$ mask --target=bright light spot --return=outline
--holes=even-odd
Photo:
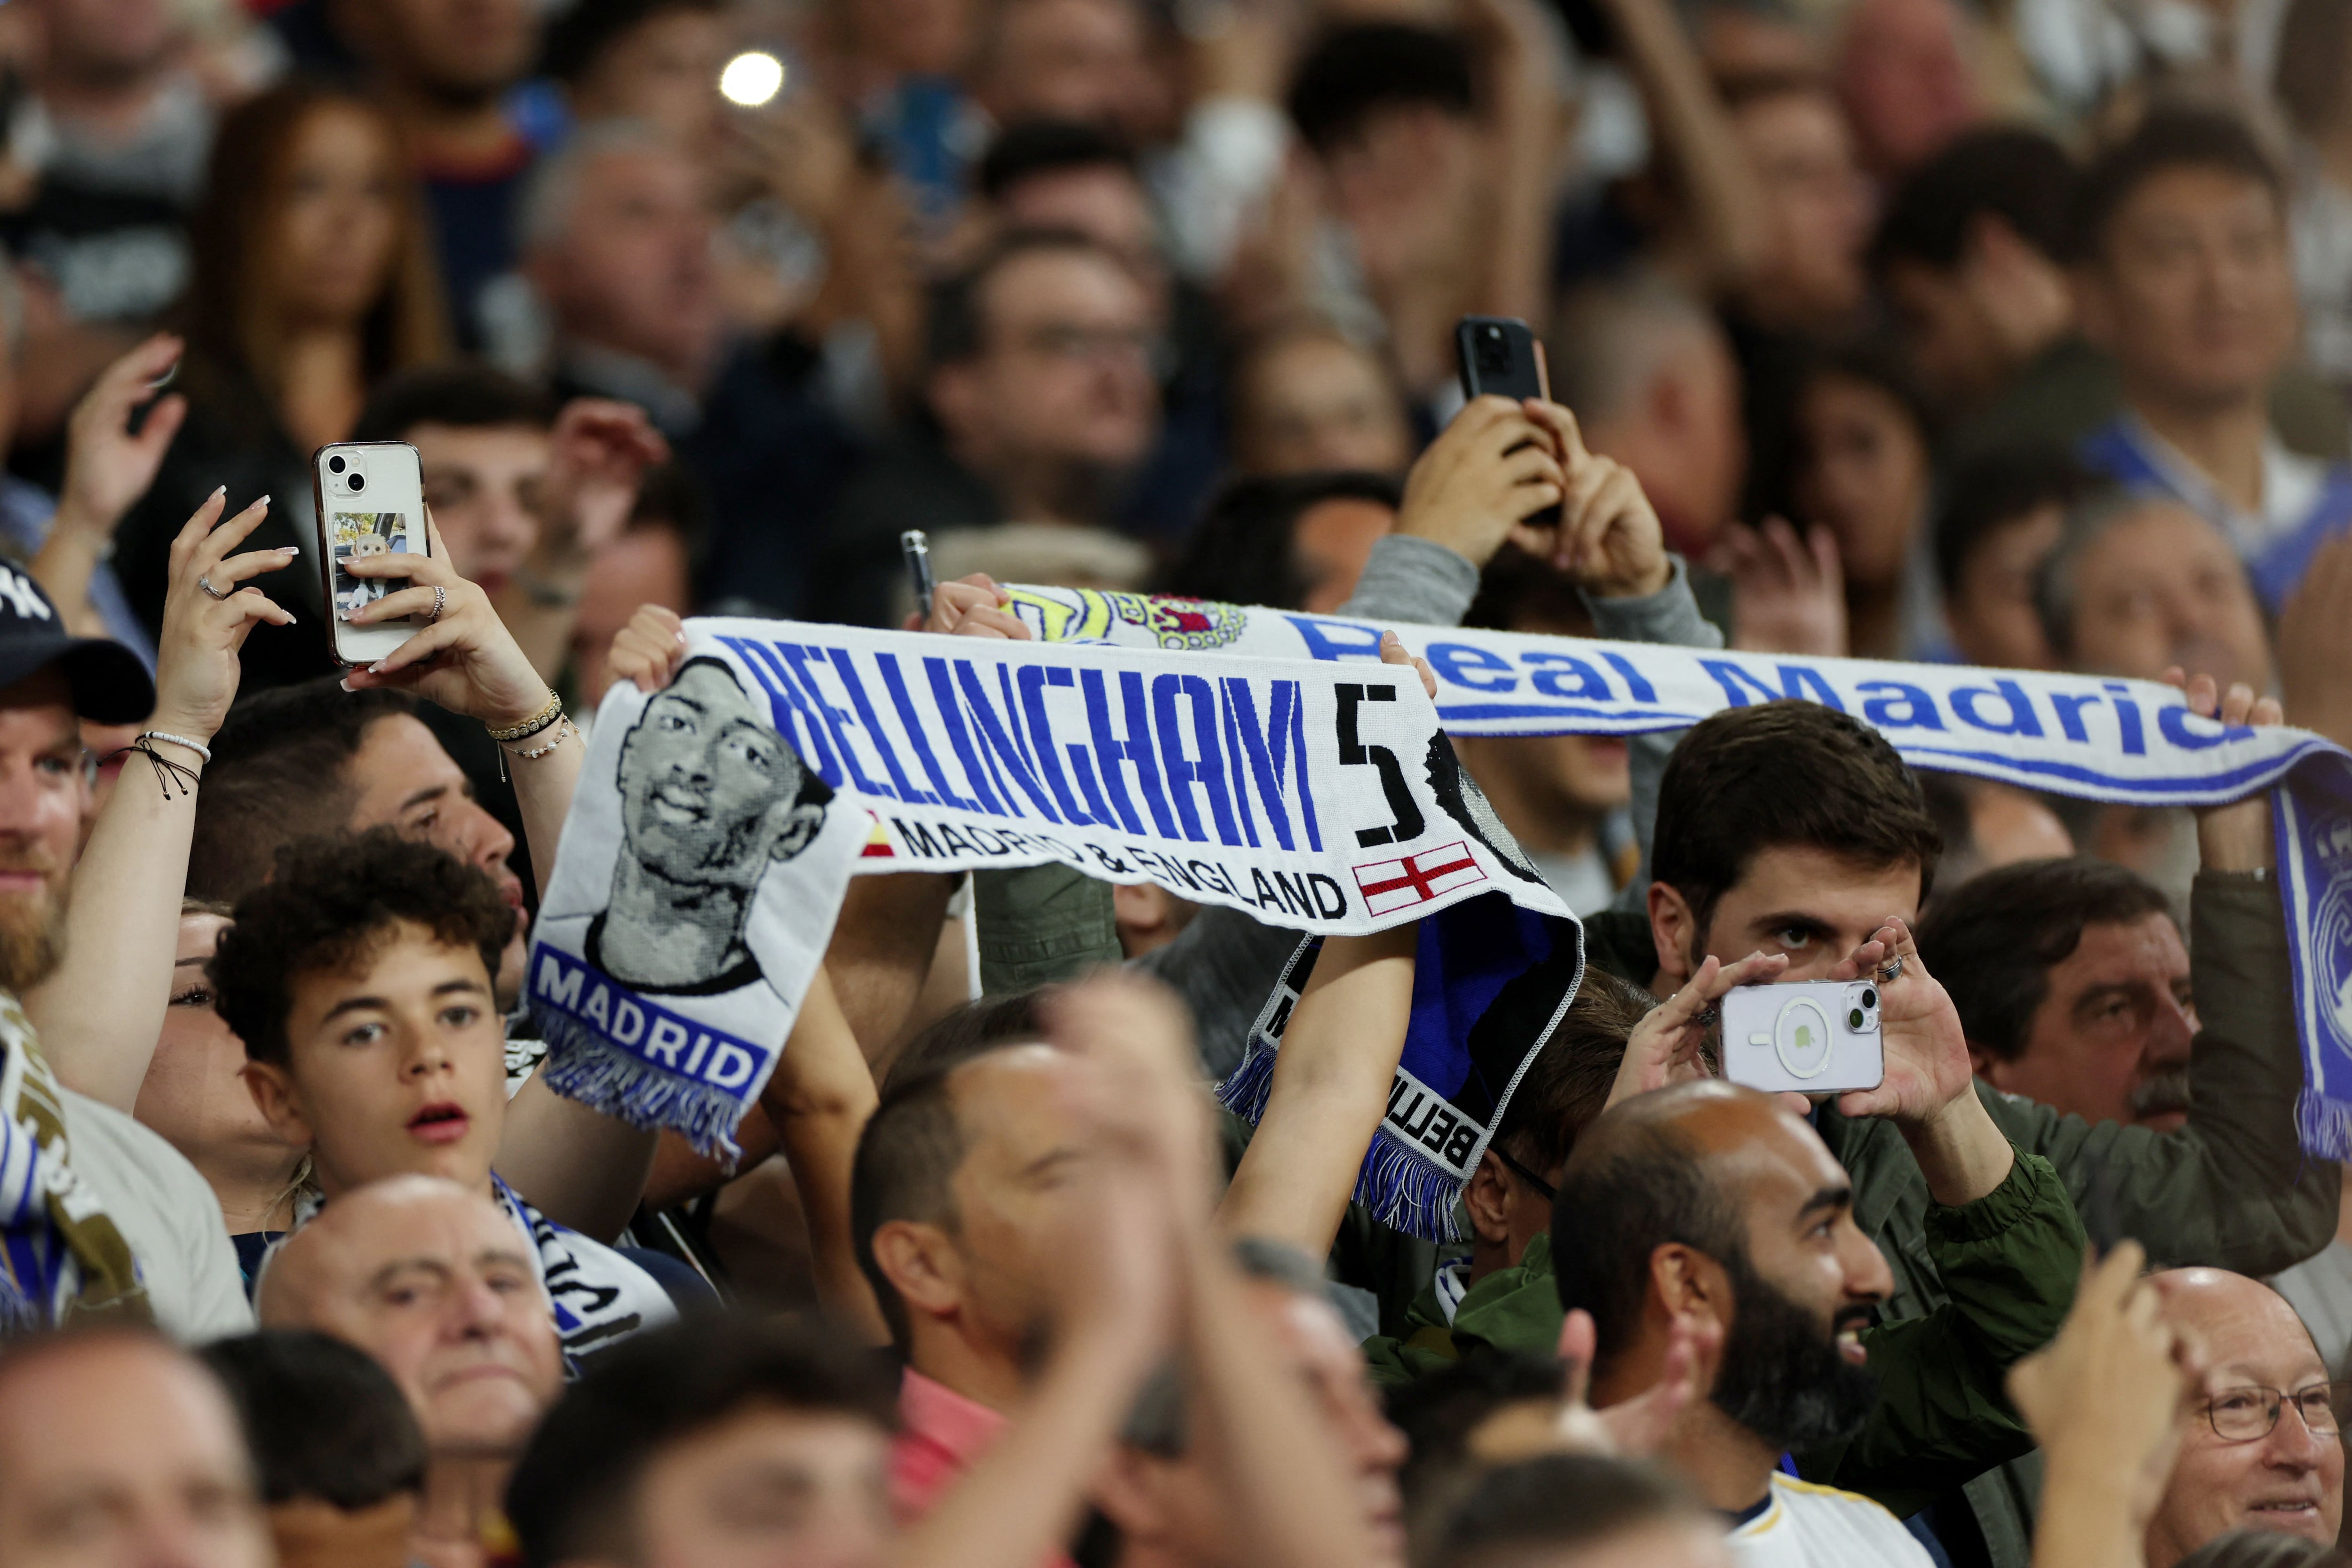
[[[748,108],[762,106],[774,99],[783,85],[785,71],[782,60],[764,51],[749,51],[732,58],[723,68],[719,83],[720,93],[733,104]]]

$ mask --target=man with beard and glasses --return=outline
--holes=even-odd
[[[1895,1285],[1885,1260],[1854,1221],[1853,1183],[1802,1119],[1775,1098],[1720,1082],[1696,1082],[1634,1098],[1605,1115],[1586,1132],[1562,1176],[1552,1228],[1562,1307],[1591,1312],[1596,1330],[1591,1399],[1602,1409],[1645,1390],[1658,1379],[1675,1325],[1689,1317],[1721,1328],[1721,1346],[1700,1373],[1708,1395],[1685,1408],[1658,1455],[1733,1524],[1732,1543],[1744,1565],[1927,1564],[1927,1552],[1885,1509],[1863,1497],[1796,1480],[1778,1468],[1784,1453],[1846,1441],[1860,1433],[1881,1391],[1868,1366],[1871,1322]]]

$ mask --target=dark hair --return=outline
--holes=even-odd
[[[1126,274],[1126,263],[1095,238],[1077,231],[1059,228],[1021,228],[1003,233],[971,263],[933,286],[930,293],[926,342],[926,367],[933,370],[978,359],[989,352],[992,325],[986,318],[984,297],[996,274],[1013,263],[1031,255],[1073,254],[1095,258]]]
[[[854,1159],[850,1200],[855,1254],[897,1342],[905,1346],[909,1327],[904,1302],[876,1259],[871,1238],[882,1225],[898,1219],[953,1226],[955,1216],[950,1185],[966,1151],[953,1102],[952,1081],[959,1068],[994,1050],[1040,1037],[1036,992],[971,1003],[944,1016],[911,1040],[885,1079],[877,1108],[861,1131]]]
[[[988,202],[998,202],[1011,187],[1028,178],[1077,169],[1110,167],[1134,177],[1137,166],[1132,153],[1108,132],[1088,122],[1055,120],[1028,120],[1010,124],[998,134],[979,163],[974,179],[978,191]]]
[[[2072,226],[2074,259],[2089,262],[2101,255],[2113,217],[2147,180],[2178,168],[2201,168],[2231,174],[2264,188],[2282,215],[2287,203],[2284,176],[2243,119],[2226,110],[2189,105],[2167,105],[2150,110],[2134,131],[2095,160],[2080,184]]]
[[[2132,923],[2171,910],[2164,893],[2133,871],[2106,860],[2078,857],[2017,862],[1983,872],[1946,893],[1927,907],[1916,935],[1921,956],[1949,994],[1969,1042],[2008,1060],[2022,1053],[2032,1016],[2048,994],[2048,972],[2074,953],[2089,925]]]
[[[1648,1289],[1650,1259],[1656,1247],[1672,1242],[1687,1246],[1736,1270],[1747,1259],[1739,1214],[1711,1179],[1699,1152],[1670,1126],[1655,1121],[1648,1095],[1605,1112],[1599,1124],[1611,1126],[1608,1140],[1584,1140],[1567,1163],[1553,1206],[1550,1236],[1557,1291],[1563,1312],[1580,1309],[1591,1314],[1597,1329],[1593,1373],[1602,1373],[1637,1336]]]
[[[1507,542],[1482,569],[1476,593],[1461,623],[1465,627],[1507,631],[1565,629],[1568,635],[1591,636],[1593,624],[1591,611],[1574,580],[1548,563]]]
[[[893,1385],[878,1357],[804,1326],[737,1316],[706,1318],[643,1333],[595,1356],[583,1378],[569,1385],[537,1429],[509,1481],[504,1504],[530,1568],[584,1558],[629,1558],[637,1484],[666,1448],[751,1409],[861,1419],[886,1434],[897,1426]]]
[[[371,385],[399,369],[438,360],[448,353],[446,315],[423,196],[402,160],[403,138],[383,107],[367,97],[312,79],[286,81],[243,102],[223,116],[213,143],[204,196],[189,222],[190,270],[187,288],[174,313],[188,340],[188,387],[213,413],[241,425],[267,419],[269,401],[283,393],[283,335],[270,330],[263,273],[291,158],[306,121],[329,109],[361,115],[375,125],[393,160],[399,219],[386,279],[360,324],[362,384]]]
[[[255,1061],[288,1067],[289,1046],[286,1030],[294,980],[301,974],[339,971],[362,959],[392,928],[404,922],[422,927],[442,944],[474,947],[495,981],[503,950],[513,933],[515,912],[486,873],[431,846],[381,827],[353,837],[304,839],[279,851],[274,878],[238,901],[233,923],[224,930],[206,969],[218,1011]]]
[[[1407,1438],[1407,1458],[1398,1479],[1410,1508],[1421,1509],[1428,1492],[1470,1460],[1469,1439],[1486,1420],[1507,1407],[1534,1401],[1557,1402],[1563,1388],[1563,1367],[1555,1356],[1481,1344],[1451,1364],[1384,1392],[1384,1415]]]
[[[1464,41],[1454,33],[1400,22],[1369,22],[1339,26],[1325,33],[1297,65],[1287,95],[1287,110],[1303,140],[1318,153],[1326,154],[1360,132],[1367,117],[1384,109],[1427,105],[1458,116],[1471,113],[1475,103],[1470,57]]]
[[[552,426],[556,410],[549,394],[485,363],[462,361],[415,367],[388,378],[371,394],[356,422],[351,440],[362,442],[402,441],[419,425],[436,424],[468,429],[526,426],[544,431]]]
[[[1996,216],[2052,262],[2066,261],[2077,172],[2074,160],[2057,142],[2039,131],[2001,125],[1965,134],[1903,181],[1879,223],[1870,250],[1873,270],[1882,273],[1895,261],[1913,261],[1940,271],[1950,271],[1960,264],[1979,217]]]
[[[1719,898],[1740,880],[1759,851],[1785,847],[1815,848],[1872,869],[1917,864],[1924,902],[1943,846],[1916,780],[1884,735],[1831,707],[1802,700],[1778,700],[1717,712],[1691,729],[1677,744],[1661,776],[1653,852],[1653,877],[1675,889],[1689,904],[1699,932],[1706,932]]]
[[[197,803],[185,891],[191,897],[232,903],[267,880],[279,849],[297,839],[344,832],[359,790],[344,771],[377,720],[417,711],[414,698],[384,688],[345,692],[334,676],[306,682],[254,692],[236,702],[212,742],[213,754]]]
[[[673,12],[720,13],[721,0],[579,0],[554,15],[544,35],[538,74],[573,85],[597,64],[608,49],[642,24]]]
[[[2317,140],[2329,129],[2342,109],[2347,62],[2352,56],[2352,8],[2340,0],[2290,0],[2279,27],[2273,89],[2291,123],[2306,138]]]
[[[1884,332],[1865,332],[1819,346],[1803,363],[1801,392],[1822,378],[1835,377],[1874,387],[1895,402],[1917,431],[1924,446],[1933,444],[1937,426],[1928,400],[1909,357],[1899,342]]]
[[[1944,593],[1956,594],[1969,562],[1980,546],[2007,527],[2043,507],[2072,508],[2096,482],[2072,454],[2058,446],[2034,446],[1996,448],[1968,460],[1955,473],[1948,487],[1946,503],[1935,521],[1932,542],[1938,579]]]
[[[1589,1454],[1555,1453],[1489,1470],[1459,1498],[1446,1522],[1433,1533],[1429,1568],[1476,1568],[1530,1560],[1529,1553],[1558,1552],[1597,1543],[1628,1531],[1660,1521],[1679,1520],[1704,1526],[1711,1518],[1678,1481],[1650,1464]]]
[[[1300,608],[1309,588],[1293,547],[1298,522],[1311,509],[1335,500],[1365,500],[1394,510],[1402,505],[1402,488],[1396,479],[1372,473],[1343,471],[1235,479],[1219,489],[1185,541],[1181,552],[1160,577],[1159,592],[1183,596],[1287,609]]]
[[[400,1388],[371,1356],[339,1339],[309,1330],[266,1330],[211,1342],[196,1353],[223,1382],[238,1413],[265,1501],[271,1505],[312,1498],[348,1512],[372,1508],[403,1492],[423,1493],[427,1456],[424,1437]]]
[[[1599,1117],[1613,1088],[1630,1035],[1654,1005],[1646,991],[1588,963],[1575,995],[1549,1039],[1528,1065],[1506,1107],[1494,1138],[1538,1173],[1565,1163],[1581,1132]]]

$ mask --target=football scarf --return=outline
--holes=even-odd
[[[105,1209],[104,1200],[72,1171],[60,1091],[37,1048],[33,1029],[13,997],[0,993],[0,1334],[40,1329],[101,1314],[118,1321],[152,1322],[152,1310],[130,1247]]]
[[[1229,905],[1317,934],[1373,931],[1479,900],[1563,921],[1543,951],[1576,952],[1576,927],[1460,769],[1417,678],[1409,669],[962,638],[768,621],[695,620],[680,671],[660,694],[618,684],[601,707],[530,950],[525,992],[545,1041],[550,1086],[610,1114],[682,1131],[705,1151],[734,1152],[733,1129],[766,1082],[830,936],[849,875],[866,872],[949,871],[1062,861],[1113,881],[1153,881],[1189,900]],[[1421,1059],[1422,1081],[1470,1104],[1499,1101],[1512,1073]]]
[[[2158,684],[2082,675],[1751,654],[1479,630],[1397,626],[1198,601],[1051,588],[1015,588],[1013,609],[1044,639],[1324,661],[1356,669],[1377,658],[1381,631],[1394,628],[1431,666],[1438,681],[1437,713],[1447,731],[1475,735],[1622,734],[1685,728],[1721,710],[1788,697],[1822,702],[1881,731],[1908,763],[2041,791],[2125,805],[2201,807],[2270,791],[2306,1082],[2298,1114],[2304,1147],[2325,1159],[2352,1157],[2352,755],[2323,738],[2290,728],[2230,728],[2190,713],[2180,692]]]

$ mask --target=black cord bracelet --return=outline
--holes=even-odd
[[[176,783],[183,799],[193,795],[202,776],[194,769],[162,754],[149,739],[143,735],[130,745],[108,755],[102,762],[110,762],[135,752],[146,756],[153,766],[165,799],[173,798],[173,785]]]

